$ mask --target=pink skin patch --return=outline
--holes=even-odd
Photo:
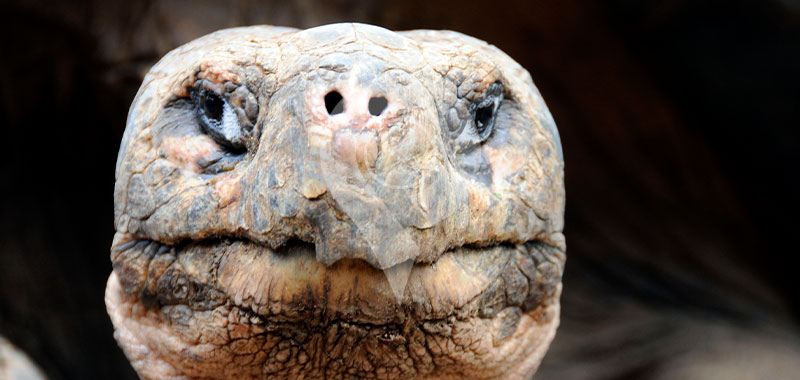
[[[309,136],[309,142],[312,147],[322,148],[331,152],[338,161],[358,169],[363,172],[374,168],[379,152],[381,135],[395,122],[400,106],[386,95],[375,93],[355,83],[355,75],[352,79],[334,88],[315,88],[307,92],[306,101],[310,108],[312,117],[307,129]],[[334,90],[341,94],[344,104],[343,112],[331,115],[326,108],[324,97]],[[374,98],[379,98],[385,101],[384,107],[378,115],[371,115],[369,108],[369,101]]]
[[[211,154],[219,150],[219,145],[208,136],[204,135],[189,135],[185,136],[165,137],[161,144],[161,149],[168,159],[182,169],[191,171],[195,173],[201,173],[202,167],[198,164],[201,160],[211,158]]]
[[[194,173],[200,173],[202,168],[199,162],[207,161],[211,158],[213,154],[219,151],[220,147],[213,139],[206,135],[188,135],[186,136],[168,137],[164,139],[161,145],[161,149],[168,159],[182,169],[190,171]],[[239,200],[241,193],[240,181],[241,179],[241,173],[237,174],[228,173],[217,176],[211,180],[215,192],[219,199],[219,207],[223,208]]]
[[[343,129],[335,132],[333,140],[333,149],[337,159],[353,167],[358,167],[362,172],[374,168],[378,153],[379,145],[378,147],[379,136],[373,131],[369,130],[353,131],[349,129]]]
[[[235,74],[231,66],[213,62],[206,62],[201,64],[199,77],[210,81],[216,83],[232,82],[239,83],[239,76]]]
[[[501,149],[496,149],[489,147],[485,147],[486,155],[490,163],[492,170],[492,182],[495,188],[501,187],[506,184],[508,178],[522,170],[529,158],[518,151],[505,150]]]

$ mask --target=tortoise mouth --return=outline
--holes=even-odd
[[[422,321],[472,317],[491,318],[504,309],[512,307],[524,312],[543,305],[553,299],[561,278],[564,256],[558,249],[537,241],[520,244],[498,244],[482,247],[461,247],[447,251],[432,263],[414,263],[410,261],[385,270],[377,269],[360,259],[342,259],[328,266],[316,261],[314,244],[293,240],[277,250],[246,240],[219,239],[168,245],[147,239],[129,239],[124,242],[117,241],[112,249],[112,264],[126,298],[152,309],[188,308],[194,311],[208,311],[220,307],[237,308],[251,314],[256,320],[283,323],[325,324],[334,321],[379,325],[401,324],[409,320]]]

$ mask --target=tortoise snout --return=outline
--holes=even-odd
[[[449,181],[452,169],[448,163],[435,101],[429,90],[408,71],[360,51],[338,52],[308,61],[309,71],[295,77],[293,84],[270,99],[272,117],[265,124],[260,146],[251,170],[268,175],[253,174],[255,188],[259,194],[252,198],[255,214],[274,215],[276,210],[283,218],[274,225],[293,226],[291,219],[311,228],[281,231],[288,238],[296,237],[315,243],[317,259],[328,266],[342,258],[361,259],[382,270],[421,256],[430,258],[442,253],[442,244],[419,244],[420,228],[427,229],[442,223],[452,208],[443,181]],[[287,210],[274,205],[294,205]]]
[[[399,107],[393,103],[390,110],[389,101],[383,94],[360,85],[349,83],[343,83],[337,88],[331,89],[322,97],[322,101],[312,102],[313,107],[318,107],[313,112],[321,122],[318,127],[326,130],[323,134],[330,134],[333,158],[350,167],[357,168],[362,172],[374,169],[380,146],[380,140],[379,133],[389,127],[392,114],[396,113]]]

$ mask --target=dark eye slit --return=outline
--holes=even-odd
[[[483,134],[483,130],[491,123],[494,115],[494,105],[493,103],[483,107],[479,107],[476,111],[475,119],[479,134]]]
[[[491,135],[499,106],[503,99],[503,90],[501,82],[494,82],[486,91],[485,96],[476,106],[474,113],[475,131],[481,142],[485,141]]]
[[[214,93],[205,90],[203,95],[201,95],[205,114],[209,119],[218,123],[222,121],[221,120],[223,115],[224,107],[224,102],[221,97]]]

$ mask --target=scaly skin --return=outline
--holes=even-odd
[[[527,72],[495,47],[458,33],[434,31],[393,32],[362,24],[337,24],[302,31],[263,26],[224,30],[194,41],[169,53],[149,72],[132,106],[117,164],[115,194],[115,237],[111,252],[113,267],[106,292],[106,304],[120,345],[142,378],[207,378],[320,377],[523,378],[532,376],[552,340],[558,323],[560,284],[565,257],[563,161],[554,122]],[[333,90],[343,97],[343,110],[324,100]],[[367,106],[372,98],[386,99],[385,108]]]

